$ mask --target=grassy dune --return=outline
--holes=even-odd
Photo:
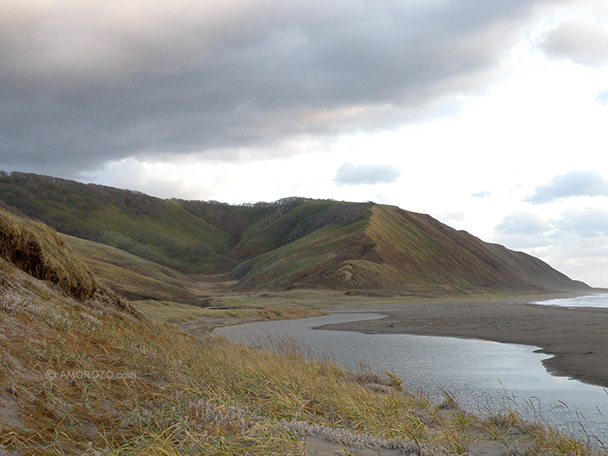
[[[61,239],[55,231],[46,226],[12,214],[0,206],[0,255],[37,279],[47,280],[56,284],[73,297],[80,298],[89,298],[93,296],[98,287],[98,283],[91,273],[75,254]]]

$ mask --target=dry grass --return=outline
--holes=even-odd
[[[320,310],[297,307],[284,306],[260,307],[252,303],[250,307],[207,308],[186,304],[172,302],[148,300],[144,301],[137,301],[133,303],[138,310],[148,317],[156,321],[178,325],[189,333],[195,335],[205,335],[217,327],[256,321],[277,320],[304,318],[326,315],[326,312]]]
[[[10,281],[28,287],[17,291],[0,288],[0,348],[5,355],[0,366],[3,404],[11,403],[14,413],[0,412],[0,444],[6,448],[36,455],[77,454],[129,454],[290,455],[303,454],[304,435],[313,433],[349,445],[374,445],[387,448],[401,448],[415,454],[467,454],[469,445],[476,439],[503,435],[506,447],[513,438],[525,439],[537,454],[593,454],[587,447],[546,431],[532,433],[516,419],[495,421],[502,433],[487,431],[489,421],[465,414],[454,403],[443,409],[420,396],[397,391],[398,381],[394,375],[353,374],[329,362],[309,360],[289,343],[275,345],[274,352],[254,350],[215,338],[195,339],[167,325],[139,319],[97,302],[79,302],[57,294],[53,289],[20,273]]]
[[[56,283],[65,291],[76,298],[91,298],[96,290],[98,285],[92,274],[59,237],[56,232],[45,225],[15,216],[0,206],[0,255],[7,260],[34,277]]]
[[[546,429],[526,425],[514,414],[492,421],[463,413],[453,400],[442,407],[418,395],[400,391],[402,383],[392,373],[371,375],[368,371],[355,375],[327,361],[308,359],[305,352],[289,343],[276,344],[273,351],[256,350],[211,337],[193,338],[170,325],[145,319],[108,292],[97,287],[90,297],[73,291],[69,284],[86,289],[88,281],[79,284],[79,277],[87,277],[86,270],[75,272],[76,264],[52,237],[48,245],[38,237],[47,235],[40,226],[18,226],[3,214],[2,233],[10,233],[11,249],[0,260],[0,450],[36,455],[303,455],[305,435],[314,434],[348,445],[370,445],[379,448],[401,448],[406,454],[435,455],[468,454],[475,441],[500,438],[507,454],[571,454],[590,455],[597,454],[578,441]],[[19,239],[36,240],[44,271],[64,271],[42,275],[42,280],[58,277],[57,281],[43,281],[32,277],[30,268],[16,269],[15,264],[23,265],[13,253],[25,248]],[[514,453],[513,441],[525,445],[527,453]]]

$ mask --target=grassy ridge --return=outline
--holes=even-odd
[[[229,274],[239,282],[237,289],[277,290],[297,287],[386,291],[404,294],[430,295],[579,290],[587,288],[584,284],[574,281],[537,259],[525,254],[484,242],[465,232],[452,229],[429,216],[382,205],[290,198],[271,203],[237,206],[196,201],[164,200],[139,193],[42,176],[18,173],[0,174],[0,199],[29,215],[46,222],[60,232],[111,246],[156,264],[146,271],[138,271],[135,260],[105,260],[100,250],[89,259],[89,265],[117,290],[129,297],[181,301],[192,300],[192,280],[182,275],[182,293],[172,287],[180,286],[165,274],[143,277],[161,265],[190,274]],[[218,292],[211,288],[201,294]]]
[[[537,291],[559,291],[587,288],[583,283],[573,281],[541,261],[523,253],[511,251],[501,246],[486,243],[463,231],[454,230],[427,215],[408,212],[395,207],[379,205],[359,205],[350,217],[337,217],[336,221],[314,230],[292,242],[282,244],[278,247],[266,244],[265,248],[275,248],[240,264],[233,272],[243,287],[278,289],[294,287],[378,290],[392,290],[399,293],[423,295],[467,294],[483,292],[499,292],[514,291],[527,293]],[[277,238],[275,225],[281,225],[285,233],[294,220],[307,220],[301,213],[316,205],[331,213],[336,210],[333,202],[308,202],[291,211],[268,226],[257,239],[259,245],[268,237],[276,242]],[[266,236],[271,230],[275,230],[272,236]]]
[[[361,235],[366,222],[362,220],[347,225],[337,224],[330,224],[289,244],[280,247],[253,259],[243,263],[233,271],[237,278],[242,278],[241,283],[242,287],[251,287],[260,284],[272,289],[294,287],[314,287],[320,285],[332,286],[333,281],[328,279],[328,275],[341,263],[350,258],[359,258],[370,246]]]
[[[457,231],[441,223],[427,215],[414,213],[390,206],[375,206],[366,234],[370,237],[377,246],[375,250],[384,263],[392,267],[392,274],[400,277],[403,282],[417,284],[425,283],[448,287],[455,292],[473,292],[481,289],[498,291],[515,290],[526,292],[541,289],[560,291],[577,288],[586,288],[584,284],[574,282],[545,263],[524,253],[511,251],[500,245],[486,243],[464,231]]]

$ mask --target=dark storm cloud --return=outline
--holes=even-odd
[[[367,164],[362,164],[356,165],[347,161],[337,171],[334,182],[339,185],[359,185],[385,183],[392,183],[397,181],[400,177],[400,173],[398,169],[389,165]]]
[[[547,33],[540,44],[542,50],[551,57],[567,58],[573,61],[584,65],[595,66],[600,66],[608,63],[608,34],[603,31],[593,24],[589,23],[574,23],[564,23]]]
[[[139,154],[207,153],[221,156],[242,147],[265,148],[292,138],[321,137],[355,129],[370,130],[402,119],[407,109],[419,109],[449,94],[478,89],[488,81],[537,4],[543,0],[415,2],[379,1],[341,2],[263,0],[256,2],[234,0],[213,4],[191,0],[164,3],[156,0],[121,2],[67,0],[43,3],[26,0],[9,0],[0,6],[0,166],[66,174],[96,167],[106,161]]]
[[[600,174],[594,171],[574,171],[566,174],[555,176],[548,185],[536,187],[534,194],[526,198],[525,201],[536,203],[547,203],[561,198],[581,196],[604,196],[608,195],[608,181],[603,178]]]

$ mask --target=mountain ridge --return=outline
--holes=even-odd
[[[466,232],[453,229],[428,215],[407,211],[393,206],[300,198],[288,198],[272,203],[260,203],[236,206],[222,203],[158,198],[127,190],[26,173],[1,173],[0,178],[0,201],[47,224],[61,233],[116,248],[182,274],[229,274],[238,290],[317,288],[365,290],[389,290],[403,294],[461,294],[485,292],[546,292],[590,289],[587,285],[571,279],[535,257],[485,242]],[[96,263],[96,272],[103,277],[103,267]],[[115,251],[107,257],[118,257]]]

